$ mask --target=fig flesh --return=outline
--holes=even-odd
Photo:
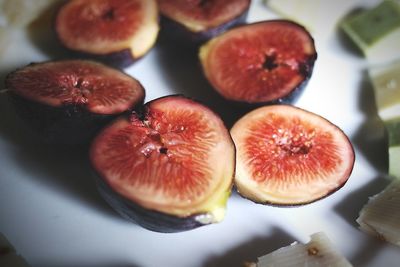
[[[148,229],[160,232],[178,232],[221,221],[224,216],[226,202],[231,190],[235,165],[235,149],[228,131],[220,118],[207,107],[195,101],[182,96],[168,96],[148,102],[141,111],[134,112],[130,115],[118,118],[100,132],[92,144],[90,151],[90,159],[97,176],[100,192],[108,203],[124,217],[128,218]]]
[[[71,144],[87,142],[102,126],[116,116],[142,103],[146,92],[138,81],[118,70],[96,62],[85,60],[64,60],[62,61],[52,61],[28,65],[9,74],[6,78],[6,86],[15,106],[17,113],[41,135],[45,142]]]
[[[248,105],[257,105],[286,102],[290,103],[297,99],[312,74],[314,63],[317,57],[313,39],[306,29],[293,22],[282,20],[264,21],[237,27],[226,32],[212,39],[201,47],[199,56],[205,76],[213,87],[221,96],[230,101],[242,103]]]
[[[297,205],[310,203],[326,196],[341,188],[347,181],[352,171],[355,158],[353,147],[346,135],[336,126],[327,120],[313,113],[288,105],[281,104],[261,107],[252,111],[237,121],[231,130],[231,134],[237,148],[235,184],[239,193],[245,197],[258,203],[278,205]]]
[[[193,1],[183,0],[158,0],[161,16],[162,14],[162,24],[163,30],[170,39],[174,40],[178,40],[183,43],[196,44],[203,42],[221,33],[234,26],[245,22],[248,12],[250,6],[251,0],[233,0],[229,1],[221,0],[197,0]]]
[[[159,29],[158,8],[155,0],[73,0],[67,2],[60,8],[55,21],[55,30],[60,41],[65,47],[82,55],[103,61],[114,66],[123,67],[127,67],[138,59],[145,55],[155,44],[158,34]]]

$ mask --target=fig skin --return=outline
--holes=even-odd
[[[174,233],[188,231],[203,226],[207,225],[207,223],[202,223],[195,218],[205,215],[199,214],[192,215],[185,217],[179,217],[160,212],[153,210],[147,209],[138,205],[117,193],[95,172],[95,179],[99,193],[106,202],[121,216],[129,221],[139,225],[144,228],[155,232],[166,233]]]
[[[246,108],[252,108],[274,104],[292,104],[296,102],[305,89],[312,74],[317,55],[313,37],[304,27],[292,21],[279,19],[256,22],[251,24],[243,25],[233,28],[210,40],[201,46],[198,54],[204,75],[211,85],[219,95],[230,103]],[[223,54],[223,58],[233,58],[229,63],[224,61],[217,52],[223,50],[231,49]],[[278,38],[284,34],[293,39],[288,42],[285,38]],[[227,44],[233,44],[237,46],[232,50]],[[223,74],[225,78],[215,78]],[[226,74],[229,69],[230,77]],[[283,83],[280,87],[278,82]],[[288,77],[292,79],[288,82]],[[268,38],[267,34],[272,36]]]
[[[236,189],[241,196],[256,203],[277,206],[296,206],[308,204],[327,197],[343,187],[348,180],[353,170],[355,159],[354,149],[349,139],[342,130],[321,116],[290,105],[269,105],[253,110],[238,120],[231,130],[231,134],[237,149],[235,183]]]
[[[131,116],[126,114],[114,120],[99,133],[92,143],[89,156],[98,189],[105,201],[123,217],[149,230],[157,232],[168,233],[187,231],[206,225],[220,222],[224,217],[227,201],[231,193],[235,166],[235,149],[232,138],[223,123],[215,113],[199,102],[181,95],[171,95],[152,100],[133,112]],[[131,176],[120,176],[101,166],[113,164],[109,159],[105,160],[106,150],[116,152],[120,147],[110,146],[109,140],[126,140],[121,136],[115,136],[111,133],[121,132],[125,133],[129,132],[132,138],[143,140],[142,134],[134,134],[130,132],[128,124],[134,123],[134,128],[138,120],[143,120],[145,127],[152,127],[151,114],[160,114],[160,103],[166,103],[170,106],[165,112],[178,110],[186,114],[187,109],[182,109],[178,107],[195,105],[201,109],[194,112],[206,116],[212,116],[210,119],[212,127],[209,134],[216,134],[215,129],[223,130],[217,134],[223,136],[217,138],[218,142],[215,146],[220,148],[209,148],[215,153],[206,157],[203,162],[192,166],[193,170],[201,170],[205,164],[212,170],[207,179],[214,179],[199,196],[196,190],[197,184],[191,185],[189,190],[193,196],[189,196],[187,190],[175,187],[171,190],[180,190],[176,194],[183,194],[184,198],[177,200],[162,192],[168,189],[168,185],[157,189],[150,184],[141,189],[142,185],[134,182],[142,177],[136,175],[143,169],[133,169],[129,172]],[[180,153],[197,153],[190,146],[186,152],[169,143],[168,133],[175,133],[167,131],[160,130],[160,137],[153,135],[148,136],[152,141],[141,143],[139,148],[131,149],[129,153],[134,156],[137,152],[143,153],[142,146],[147,147],[153,144],[153,140],[157,142],[165,142],[165,152],[157,148],[150,154],[145,156],[147,161],[144,166],[152,169],[160,167],[161,154],[166,153],[173,153],[167,157],[172,161],[172,171],[159,171],[157,176],[152,176],[151,181],[169,181],[173,183],[173,179],[194,180],[203,178],[192,173],[190,178],[182,169],[187,169],[188,165],[180,161],[187,158],[196,159],[196,156],[179,156]],[[188,127],[185,121],[191,118],[189,113],[189,118],[184,115],[175,122]],[[208,165],[210,161],[214,162],[217,156],[222,163],[218,168]],[[115,153],[111,157],[116,159],[123,155],[125,161],[129,161],[127,153]],[[176,125],[161,114],[161,124]],[[128,142],[128,149],[134,145],[136,141],[124,141],[124,148]],[[184,141],[186,137],[180,141],[174,137],[178,146],[185,146]],[[178,173],[178,176],[164,177],[167,172]],[[133,162],[141,162],[143,155],[138,155]],[[124,167],[118,165],[118,172],[124,173]],[[199,134],[195,132],[194,139],[201,138]],[[154,125],[160,126],[160,121],[156,120]],[[141,190],[140,193],[132,193],[132,190]],[[178,180],[176,186],[182,186]],[[221,151],[216,156],[215,151]],[[148,186],[150,191],[146,192]],[[192,145],[196,147],[196,142]],[[133,189],[129,189],[134,184]]]
[[[92,0],[73,0],[71,1],[66,1],[59,8],[54,21],[54,30],[58,40],[65,49],[76,58],[83,58],[99,61],[111,66],[122,69],[128,67],[146,55],[154,46],[158,37],[159,27],[159,19],[158,8],[156,0],[136,0],[122,1],[104,0],[100,1]],[[137,18],[129,17],[133,12],[127,13],[128,10],[136,11],[138,9],[143,13],[142,16]],[[71,21],[78,21],[82,20],[82,25],[75,24],[71,26]],[[126,4],[126,8],[120,7]],[[135,7],[130,8],[129,4]],[[79,6],[78,10],[75,6]]]
[[[125,74],[118,70],[99,63],[87,60],[64,60],[60,61],[50,61],[38,63],[32,63],[24,67],[18,69],[8,74],[5,80],[6,91],[17,115],[28,125],[42,142],[46,144],[57,145],[77,145],[89,143],[98,131],[114,118],[122,113],[127,112],[139,105],[143,104],[145,93],[144,89],[140,83],[132,77]],[[46,71],[46,78],[37,76],[29,77],[21,73],[28,72],[32,69],[48,68],[53,64],[60,66],[73,64],[73,68],[77,69],[80,67],[84,69],[90,67],[110,71],[114,74],[113,78],[118,80],[117,75],[121,75],[132,86],[136,86],[128,89],[135,90],[136,94],[135,98],[130,99],[123,107],[114,108],[108,112],[104,109],[92,110],[88,107],[91,101],[85,103],[73,102],[62,102],[55,104],[46,103],[46,101],[35,99],[34,93],[24,95],[24,92],[16,88],[21,86],[33,91],[41,86],[44,78],[51,87],[52,93],[63,90],[66,83],[70,82],[71,77],[79,77],[83,82],[87,82],[85,74],[78,74],[79,71],[61,74],[56,71],[50,74]],[[99,85],[94,82],[88,82],[90,87],[95,87]],[[48,94],[45,92],[39,92],[40,94]],[[101,78],[105,78],[97,73],[96,73]],[[62,77],[67,77],[64,81]]]
[[[98,131],[112,120],[116,116],[90,113],[84,109],[71,105],[65,106],[61,108],[56,108],[31,101],[12,92],[8,91],[9,98],[13,104],[15,112],[43,143],[54,145],[77,145],[89,143]]]
[[[221,34],[229,29],[239,25],[245,24],[248,16],[248,12],[251,4],[251,0],[248,0],[247,7],[233,17],[229,20],[214,26],[210,26],[205,29],[198,31],[191,29],[184,25],[184,23],[178,21],[163,13],[162,7],[160,8],[161,18],[161,30],[160,35],[161,39],[168,43],[169,41],[174,45],[180,45],[186,47],[194,48],[211,39],[216,36]],[[159,5],[161,6],[160,2],[163,2],[163,0],[159,0]]]
[[[64,47],[64,48],[70,56],[72,58],[81,59],[81,58],[100,62],[112,67],[122,70],[129,67],[141,59],[145,56],[145,54],[137,57],[134,57],[132,54],[131,49],[127,48],[120,51],[106,54],[102,55],[81,52]]]

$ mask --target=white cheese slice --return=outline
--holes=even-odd
[[[400,59],[399,61],[389,64],[377,67],[369,68],[369,75],[372,82],[375,96],[375,100],[379,115],[383,121],[400,118]],[[400,38],[399,40],[398,47],[400,52]]]
[[[289,246],[281,248],[271,253],[261,257],[258,260],[257,267],[292,267],[296,266],[319,267],[324,267],[328,266],[333,267],[348,267],[352,266],[350,262],[340,254],[340,252],[336,249],[328,238],[324,233],[320,232],[311,235],[311,239],[307,244],[303,244],[296,242]]]
[[[357,222],[360,226],[360,229],[365,232],[393,244],[400,246],[400,179],[396,179],[384,190],[380,193],[370,198],[369,202],[365,205],[361,211]]]

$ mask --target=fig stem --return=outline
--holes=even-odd
[[[0,89],[0,94],[4,94],[8,92],[10,89],[6,88],[4,89]]]

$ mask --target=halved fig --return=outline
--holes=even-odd
[[[211,40],[201,47],[199,56],[205,76],[217,92],[227,100],[253,105],[287,102],[289,103],[295,100],[305,86],[312,74],[314,63],[317,57],[313,39],[305,28],[293,22],[282,20],[273,20],[254,23],[234,28]]]
[[[12,97],[16,110],[23,119],[42,135],[45,142],[70,144],[87,142],[97,131],[101,127],[117,115],[134,108],[138,104],[143,103],[145,92],[140,83],[135,79],[118,70],[99,63],[85,60],[65,60],[63,61],[52,61],[28,65],[9,74],[5,82],[8,94]]]
[[[235,148],[228,131],[219,117],[206,106],[182,96],[168,96],[148,102],[141,111],[134,112],[129,116],[123,116],[115,120],[96,137],[90,149],[90,160],[97,175],[100,192],[108,203],[123,216],[132,220],[150,230],[161,232],[175,232],[189,230],[204,225],[221,221],[224,216],[227,199],[231,191],[235,166]]]
[[[231,130],[231,134],[237,148],[235,184],[239,193],[245,197],[258,203],[280,205],[299,205],[313,202],[330,194],[342,187],[346,182],[351,174],[355,158],[353,147],[344,132],[327,120],[313,113],[288,105],[271,105],[259,108],[250,112],[237,121]]]
[[[178,40],[185,43],[194,44],[203,42],[221,33],[234,26],[245,22],[248,12],[250,6],[251,0],[233,0],[229,1],[223,0],[158,0],[162,21],[163,32],[173,40]]]
[[[146,54],[154,45],[158,36],[159,26],[158,9],[156,0],[72,0],[66,2],[59,10],[56,17],[55,24],[55,29],[61,43],[70,50],[78,52],[82,55],[86,55],[103,61],[114,66],[125,67],[129,65]]]

